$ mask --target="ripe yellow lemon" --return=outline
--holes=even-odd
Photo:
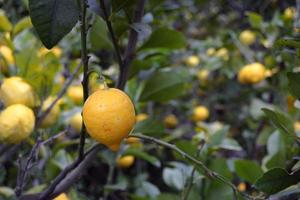
[[[109,148],[114,151],[118,150],[121,142],[124,138],[128,136],[134,125],[136,120],[134,106],[127,94],[120,90],[115,88],[108,88],[103,90],[99,90],[90,95],[83,107],[83,120],[88,132],[92,138],[105,145]]]
[[[213,56],[215,54],[216,50],[215,48],[208,48],[206,52],[207,56]]]
[[[217,58],[218,57],[221,58],[226,61],[229,60],[229,54],[227,49],[223,47],[224,48],[219,48],[221,49],[217,50],[215,54]]]
[[[237,186],[239,187],[237,187],[240,192],[245,192],[247,188],[246,184],[243,182],[242,182]]]
[[[296,132],[299,132],[300,130],[300,121],[298,121],[294,123],[294,128]]]
[[[5,46],[0,46],[0,55],[3,57],[7,64],[14,64],[14,58],[12,50],[9,47]]]
[[[61,194],[52,200],[69,200],[68,196],[64,193]]]
[[[76,131],[79,132],[81,131],[82,123],[82,116],[80,112],[77,112],[76,114],[71,117],[70,122],[71,127]]]
[[[172,114],[168,115],[164,118],[164,123],[167,128],[175,128],[177,126],[178,122],[178,120],[176,116]]]
[[[43,47],[39,49],[39,56],[41,56],[41,57],[46,55],[47,54],[51,52],[58,58],[60,58],[62,54],[62,50],[58,47],[54,47],[51,49],[50,50],[45,48],[46,47]]]
[[[141,114],[137,114],[136,117],[136,122],[138,122],[148,119],[149,115],[148,117],[148,114],[144,113],[139,113]]]
[[[77,105],[82,103],[83,101],[83,89],[81,85],[77,85],[79,86],[70,86],[67,91],[67,96],[71,99],[74,104],[78,104]]]
[[[256,36],[254,32],[249,30],[245,30],[241,32],[239,36],[239,39],[242,44],[247,45],[251,45],[255,42],[256,38]]]
[[[0,100],[5,104],[3,105],[8,106],[14,104],[23,104],[29,107],[33,107],[35,104],[35,95],[33,90],[31,86],[21,78],[19,77],[12,77],[4,79],[2,84],[0,87]]]
[[[40,125],[40,127],[45,128],[47,128],[51,126],[57,122],[60,113],[60,109],[58,101],[51,110],[46,116],[43,120]],[[51,105],[55,98],[54,97],[50,97],[46,99],[43,104],[42,109],[44,111]]]
[[[205,69],[201,69],[203,70],[200,70],[197,72],[197,76],[198,80],[202,82],[206,82],[209,76],[209,72],[210,74],[209,70]]]
[[[198,65],[199,65],[200,61],[200,58],[198,56],[194,55],[187,57],[185,61],[186,65],[191,66],[189,67],[194,67]]]
[[[265,66],[260,63],[253,63],[245,66],[239,71],[238,75],[238,79],[240,83],[245,84],[255,84],[260,82],[266,78],[266,75],[268,75],[266,72]]]
[[[284,12],[283,17],[288,20],[290,20],[294,18],[295,12],[295,8],[291,7],[289,7],[285,9]]]
[[[193,113],[193,117],[192,117],[194,121],[202,121],[206,120],[209,116],[209,110],[204,106],[198,106],[194,108]]]
[[[135,157],[131,155],[127,155],[122,157],[117,158],[116,162],[118,167],[123,168],[128,168],[132,166],[135,160]]]
[[[29,108],[21,104],[16,104],[9,106],[0,113],[0,141],[6,143],[11,144],[15,144],[20,142],[29,136],[32,132],[34,128],[35,122],[35,117],[33,111]]]

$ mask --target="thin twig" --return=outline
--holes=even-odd
[[[24,183],[25,180],[27,176],[30,165],[35,156],[34,156],[38,150],[40,145],[41,145],[42,140],[40,139],[42,138],[38,138],[36,142],[36,143],[31,150],[31,151],[26,161],[24,168],[23,168],[21,160],[21,158],[19,158],[19,169],[17,177],[17,182],[15,190],[15,193],[17,197],[21,196],[23,191]]]
[[[104,17],[104,19],[108,28],[112,41],[114,48],[115,52],[119,65],[120,68],[123,68],[123,63],[121,54],[119,45],[118,44],[116,36],[114,31],[110,20],[109,17],[106,6],[105,5],[104,0],[99,0],[100,2],[100,6],[103,11]]]
[[[138,39],[138,33],[135,29],[131,28],[130,30],[128,44],[125,52],[125,56],[122,67],[121,65],[120,68],[120,72],[119,79],[117,84],[117,88],[122,89],[124,89],[126,82],[128,78],[129,70],[131,63],[134,58],[135,54],[135,51]],[[133,23],[140,23],[144,14],[145,0],[138,0],[138,2],[135,11],[133,21]]]
[[[83,77],[82,84],[84,97],[83,101],[85,102],[87,99],[89,95],[88,81],[88,77],[89,65],[88,67],[89,58],[87,52],[87,26],[86,20],[87,4],[86,0],[80,0],[82,1],[78,1],[80,5],[80,13],[79,17],[81,33],[81,59],[83,63]],[[84,147],[85,143],[86,131],[85,125],[82,121],[82,127],[80,133],[80,142],[78,150],[79,152],[79,160],[82,160],[84,155]]]
[[[188,160],[202,169],[205,173],[207,177],[211,178],[216,179],[226,184],[232,188],[234,194],[234,198],[237,199],[237,193],[239,193],[248,199],[251,199],[251,196],[247,194],[240,192],[235,185],[228,180],[224,177],[216,172],[211,170],[207,167],[206,168],[205,164],[193,157],[183,151],[176,146],[174,145],[155,138],[139,134],[131,134],[128,136],[133,137],[135,137],[152,142],[170,149],[180,154],[183,158]]]
[[[67,175],[70,173],[75,169],[81,164],[85,164],[86,165],[90,162],[84,162],[87,157],[93,155],[95,155],[100,149],[100,145],[98,144],[96,144],[89,150],[84,154],[82,159],[78,159],[64,169],[51,183],[45,191],[40,194],[38,200],[47,200],[50,198],[54,198],[53,194],[55,193],[55,195],[59,195],[60,194],[56,191],[56,187],[61,189],[62,187],[65,188],[65,186],[59,184],[68,176]],[[66,183],[69,185],[75,182],[74,181],[73,179],[67,179],[72,181]],[[78,173],[81,173],[85,170],[80,170],[82,171],[77,173],[77,177],[73,177],[78,179],[79,175]]]
[[[68,88],[71,84],[79,70],[82,64],[82,62],[80,62],[77,66],[72,74],[69,78],[65,83],[64,85],[53,102],[50,105],[50,106],[43,112],[41,108],[37,118],[36,126],[37,128],[44,119],[50,112],[56,104],[63,96],[66,92]]]

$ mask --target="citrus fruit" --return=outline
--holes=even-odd
[[[207,56],[213,56],[215,54],[216,50],[215,48],[208,48],[206,52]]]
[[[52,200],[69,200],[68,196],[64,193],[61,194]]]
[[[255,42],[256,38],[256,37],[255,33],[249,30],[245,30],[241,32],[239,36],[239,39],[242,44],[247,45],[251,45]]]
[[[46,55],[47,54],[51,52],[52,53],[58,58],[60,58],[62,53],[62,50],[58,47],[54,47],[51,49],[50,50],[44,47],[43,47],[39,49],[39,56],[41,56],[41,57]]]
[[[266,75],[268,75],[266,72],[265,66],[260,63],[253,63],[245,66],[239,71],[238,75],[238,79],[240,83],[245,84],[255,84],[260,82],[266,78]]]
[[[3,105],[8,106],[14,104],[23,104],[29,107],[33,107],[35,104],[35,95],[33,90],[31,86],[21,78],[19,77],[9,77],[11,78],[6,78],[4,79],[2,84],[0,87],[0,100],[5,104]]]
[[[118,167],[123,168],[128,168],[132,166],[135,160],[135,157],[131,155],[127,155],[122,157],[117,158],[116,163]]]
[[[185,61],[186,64],[191,67],[195,67],[195,66],[199,65],[200,61],[200,58],[198,56],[194,55],[187,57]]]
[[[47,128],[51,126],[57,122],[60,113],[60,109],[58,101],[42,121],[40,125],[40,127],[45,128]],[[42,110],[44,111],[51,105],[55,98],[53,97],[48,97],[43,103]]]
[[[216,57],[222,58],[223,60],[227,61],[229,58],[228,50],[225,48],[220,48],[220,49],[216,51],[216,54],[215,52]]]
[[[209,70],[205,69],[201,69],[203,70],[200,70],[197,72],[197,76],[198,80],[203,82],[207,81],[209,74]]]
[[[124,138],[128,136],[134,125],[136,120],[134,106],[127,94],[120,90],[115,88],[108,88],[103,90],[99,90],[90,95],[86,101],[83,107],[83,120],[89,134],[94,139],[110,148],[111,150],[116,151],[118,150],[121,142]]]
[[[294,128],[296,132],[299,132],[300,130],[300,121],[298,121],[294,123]]]
[[[192,117],[194,121],[202,121],[206,120],[209,116],[209,110],[204,106],[198,106],[194,108],[193,113],[193,117]]]
[[[14,58],[12,50],[8,47],[3,45],[4,46],[0,46],[0,53],[1,57],[3,57],[6,63],[10,65],[10,64],[14,64]]]
[[[144,113],[139,113],[141,114],[137,114],[136,117],[136,122],[139,122],[145,120],[149,117],[148,114]]]
[[[245,192],[247,188],[246,184],[243,182],[241,182],[237,187],[240,192]]]
[[[176,116],[172,114],[168,115],[164,118],[164,123],[167,128],[175,128],[177,126],[178,122],[178,120]]]
[[[288,20],[290,20],[294,18],[295,12],[295,8],[291,7],[289,7],[285,9],[283,15],[284,18]]]
[[[4,143],[11,144],[15,144],[20,142],[29,136],[32,132],[34,128],[35,122],[35,118],[34,114],[32,110],[26,106],[21,104],[15,104],[10,106],[9,106],[0,113],[0,140]]]
[[[82,116],[80,112],[78,112],[72,116],[70,120],[70,124],[73,129],[77,132],[80,132],[81,131],[82,123]]]
[[[81,85],[77,85],[79,86],[70,86],[67,91],[67,96],[71,99],[74,104],[78,104],[77,105],[82,103],[83,101],[83,89]]]

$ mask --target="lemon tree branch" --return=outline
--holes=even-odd
[[[87,99],[89,94],[88,87],[88,77],[89,65],[88,67],[89,58],[87,54],[87,25],[86,20],[87,4],[86,0],[78,0],[80,11],[79,20],[80,24],[81,36],[81,58],[83,65],[83,78],[82,82],[84,98],[83,101],[85,102]],[[83,160],[86,131],[86,129],[84,124],[82,121],[82,127],[80,133],[79,155],[79,160]]]
[[[124,59],[122,63],[122,66],[120,66],[120,72],[119,79],[117,84],[117,88],[122,89],[125,87],[126,82],[128,78],[129,69],[132,61],[135,55],[135,51],[138,39],[138,32],[132,28],[130,30],[127,48],[126,47],[125,55]],[[140,23],[144,14],[145,0],[138,0],[134,15],[133,22],[134,23]]]
[[[238,199],[237,197],[237,193],[239,193],[248,199],[251,199],[251,196],[247,194],[243,193],[240,192],[235,185],[228,180],[224,177],[216,172],[209,169],[204,163],[192,156],[191,156],[183,151],[175,145],[171,144],[161,140],[151,137],[139,134],[130,134],[130,137],[134,137],[138,138],[163,146],[172,150],[176,152],[182,156],[185,159],[191,162],[195,165],[199,167],[203,170],[207,177],[218,180],[226,184],[232,188],[234,195],[234,199]]]

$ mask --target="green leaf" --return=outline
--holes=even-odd
[[[262,109],[267,116],[272,122],[281,132],[289,135],[295,137],[294,129],[292,120],[287,116],[283,113],[279,111],[275,111],[265,108]]]
[[[43,44],[49,49],[56,45],[64,36],[70,32],[75,25],[78,20],[79,13],[76,5],[75,0],[29,0],[29,7],[31,20]]]
[[[157,167],[160,167],[161,165],[160,161],[155,157],[150,155],[147,153],[142,151],[142,150],[135,148],[130,148],[126,150],[122,155],[132,155],[139,158],[144,160],[148,162]]]
[[[164,133],[165,133],[164,125],[159,121],[154,119],[148,118],[150,119],[147,119],[137,123],[134,128],[134,133],[142,133],[148,135],[154,136],[158,136]]]
[[[275,48],[286,47],[291,48],[295,48],[299,49],[300,47],[300,43],[299,39],[291,38],[282,38],[284,39],[279,39],[275,42],[274,46]]]
[[[0,187],[0,197],[3,196],[5,196],[7,198],[13,196],[15,193],[13,189],[9,187],[1,186]]]
[[[12,28],[13,28],[11,23],[7,17],[4,11],[2,10],[0,10],[0,31],[2,31],[7,32],[12,30]]]
[[[165,102],[175,98],[183,94],[186,90],[187,83],[190,77],[189,73],[186,69],[180,68],[176,70],[174,69],[166,68],[156,72],[146,81],[145,86],[142,92],[140,101],[146,101],[151,100],[161,102]]]
[[[166,28],[160,28],[156,30],[150,35],[150,36],[148,40],[144,43],[140,49],[141,50],[149,49],[154,48],[160,48],[173,49],[177,49],[184,48],[186,45],[186,40],[183,34],[180,32]]]
[[[247,14],[249,22],[253,28],[260,28],[263,21],[263,20],[262,16],[256,13],[252,12],[247,12]]]
[[[300,73],[295,73],[289,72],[287,73],[288,83],[288,88],[291,94],[298,99],[300,99]]]
[[[30,17],[25,17],[22,19],[14,26],[13,33],[14,36],[18,34],[24,30],[28,28],[31,28],[32,26],[31,20]]]
[[[257,179],[263,175],[263,172],[261,168],[256,162],[248,160],[235,160],[234,164],[237,175],[246,181],[247,181],[253,184]]]
[[[90,31],[89,38],[91,45],[93,51],[97,51],[100,49],[112,49],[112,44],[108,36],[108,32],[107,30],[106,23],[100,17],[96,17],[96,18]]]
[[[255,186],[258,189],[268,194],[273,194],[278,192],[288,187],[298,183],[300,180],[300,171],[292,175],[287,173],[287,171],[281,168],[274,168],[270,170],[263,174],[263,176],[256,181]]]

